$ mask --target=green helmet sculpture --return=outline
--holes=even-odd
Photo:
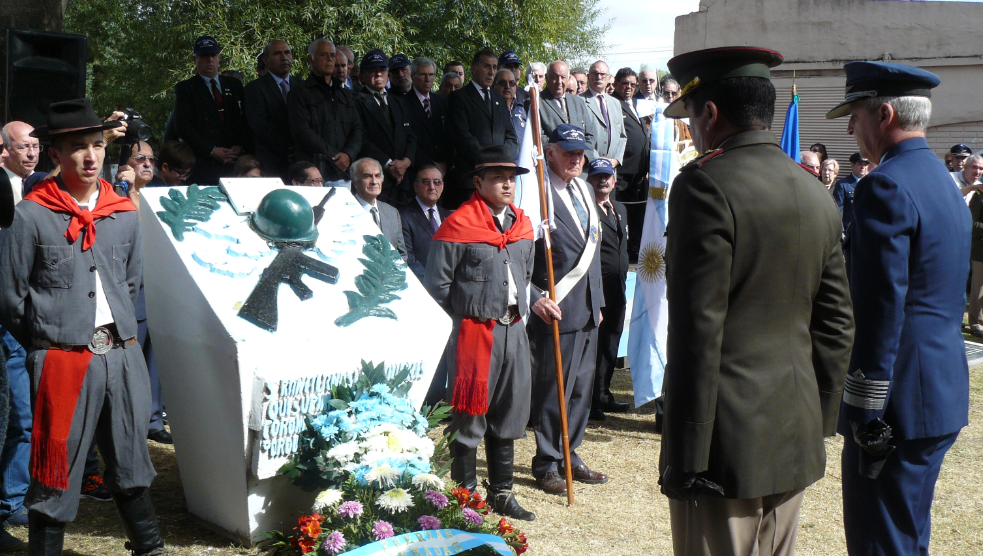
[[[297,192],[286,189],[277,189],[265,195],[250,219],[251,226],[259,235],[270,241],[277,242],[312,243],[318,238],[318,232],[315,224],[313,211],[309,202]]]

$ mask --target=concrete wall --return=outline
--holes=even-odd
[[[919,66],[940,76],[942,84],[932,92],[933,112],[928,137],[933,150],[941,157],[953,143],[967,143],[975,151],[983,146],[983,104],[979,100],[983,85],[983,41],[979,33],[979,21],[983,20],[983,3],[955,2],[905,2],[858,0],[701,0],[699,11],[676,18],[674,54],[721,46],[744,45],[771,48],[783,54],[786,63],[772,70],[772,78],[779,93],[774,129],[780,130],[793,80],[803,94],[803,104],[818,97],[831,108],[843,94],[845,79],[842,67],[845,62],[859,60],[889,60]],[[838,137],[837,154],[841,156],[854,146],[842,143],[843,124],[821,121],[821,114],[817,111],[807,116],[799,114],[810,135],[809,142]]]

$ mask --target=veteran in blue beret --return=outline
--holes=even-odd
[[[846,437],[842,457],[843,502],[846,540],[849,555],[928,554],[931,504],[942,461],[962,427],[968,424],[969,378],[961,327],[966,301],[965,288],[970,258],[971,218],[943,163],[931,152],[924,136],[931,114],[931,92],[941,80],[929,71],[903,64],[878,62],[853,62],[846,64],[846,99],[827,114],[827,118],[850,116],[847,132],[855,137],[861,154],[879,165],[855,185],[852,222],[848,224],[845,245],[857,330],[843,396],[838,431]]]
[[[705,154],[681,169],[669,191],[665,257],[650,245],[638,257],[650,272],[667,272],[668,327],[664,391],[665,407],[659,468],[662,491],[668,497],[674,552],[677,556],[793,554],[800,510],[807,487],[823,477],[827,463],[823,437],[833,436],[853,337],[853,323],[843,256],[839,211],[825,188],[817,185],[815,177],[782,151],[771,129],[776,97],[769,70],[782,62],[781,54],[765,48],[725,47],[682,54],[668,61],[668,69],[682,87],[681,96],[664,110],[669,117],[689,117],[695,146]]]

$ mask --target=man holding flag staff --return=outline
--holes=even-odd
[[[455,326],[446,352],[449,383],[452,389],[452,420],[447,433],[458,433],[451,445],[453,479],[473,492],[477,486],[476,462],[478,445],[484,437],[488,469],[488,500],[496,513],[519,520],[534,520],[536,515],[522,508],[513,494],[514,440],[523,437],[529,416],[531,385],[529,345],[523,318],[528,312],[526,294],[533,270],[534,248],[532,223],[514,204],[515,176],[529,171],[516,166],[513,156],[504,145],[483,147],[477,154],[475,167],[469,174],[476,189],[472,197],[446,218],[433,237],[423,282],[435,300],[451,314]],[[557,307],[547,300],[546,306]]]
[[[664,382],[665,412],[659,469],[662,492],[668,497],[675,555],[792,554],[804,489],[824,476],[826,455],[823,437],[834,435],[842,387],[852,344],[854,327],[841,243],[838,210],[824,187],[781,150],[771,127],[776,97],[769,70],[783,61],[780,53],[760,48],[728,47],[686,53],[669,60],[668,68],[683,87],[681,96],[664,110],[667,117],[689,117],[695,145],[705,154],[681,169],[670,190],[667,247],[668,351]]]
[[[148,489],[155,474],[146,445],[152,393],[143,354],[136,343],[137,327],[134,305],[142,280],[139,214],[130,199],[116,195],[111,184],[98,178],[106,149],[102,130],[119,126],[118,122],[101,122],[86,98],[55,103],[50,105],[47,124],[31,134],[51,143],[48,151],[61,175],[41,181],[17,207],[14,222],[0,245],[0,318],[4,327],[28,350],[27,366],[31,375],[34,418],[30,464],[31,482],[24,504],[29,510],[29,552],[33,555],[61,555],[66,524],[76,518],[86,453],[95,438],[106,465],[105,479],[129,538],[127,546],[136,556],[165,553]]]
[[[552,320],[559,320],[560,351],[565,391],[570,453],[573,479],[586,484],[603,484],[609,479],[605,474],[591,470],[574,451],[582,442],[589,416],[596,363],[597,329],[602,320],[600,310],[604,305],[599,248],[600,236],[598,212],[591,188],[581,178],[585,151],[590,151],[583,130],[570,124],[558,124],[550,136],[546,156],[548,162],[547,187],[555,214],[555,230],[550,232],[551,246],[541,239],[536,241],[536,257],[532,292],[533,310],[540,318],[531,320],[529,337],[532,355],[533,383],[532,425],[535,431],[537,450],[532,463],[532,472],[540,488],[551,494],[567,494],[566,482],[560,470],[563,465],[563,451]],[[555,286],[556,304],[551,304],[547,292],[547,249],[551,249],[554,275],[557,281]]]

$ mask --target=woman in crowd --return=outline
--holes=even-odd
[[[831,188],[837,177],[839,169],[839,163],[834,159],[829,158],[821,163],[820,178],[822,182],[828,190]]]

